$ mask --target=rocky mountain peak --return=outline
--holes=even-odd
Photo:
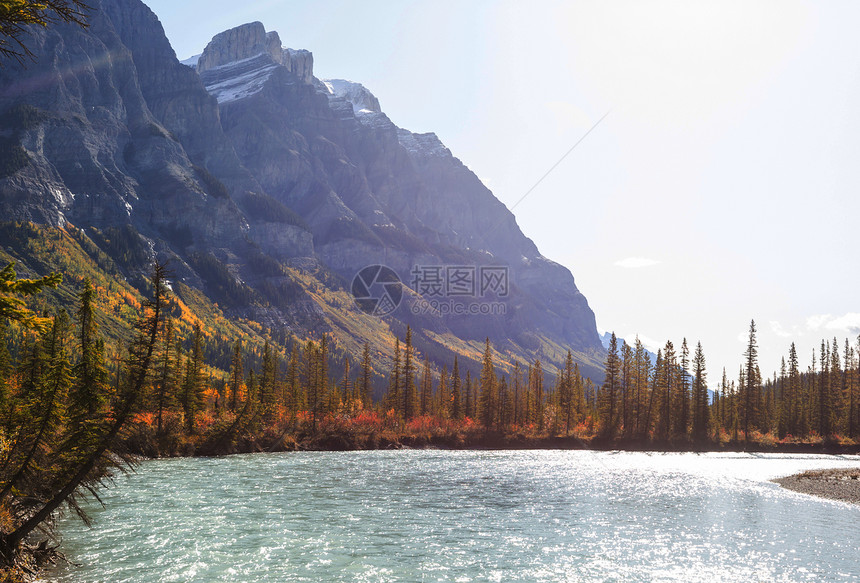
[[[202,74],[209,70],[269,53],[275,62],[280,62],[280,44],[278,39],[278,49],[274,54],[270,53],[272,42],[278,36],[270,37],[261,22],[252,22],[227,30],[216,35],[208,44],[200,57],[197,65],[199,74]]]
[[[603,352],[591,310],[567,269],[544,258],[505,206],[433,133],[414,133],[396,126],[380,108],[379,100],[361,84],[339,79],[315,80],[311,52],[284,48],[279,35],[254,21],[216,35],[199,58],[179,63],[156,16],[139,0],[101,0],[88,29],[61,24],[36,34],[30,47],[37,59],[29,68],[0,68],[0,111],[7,122],[0,135],[18,154],[18,163],[0,174],[0,218],[64,225],[66,220],[80,228],[104,230],[127,224],[153,253],[175,260],[186,283],[208,293],[234,315],[286,329],[300,336],[326,331],[359,351],[368,324],[347,301],[331,312],[325,299],[301,290],[329,286],[334,294],[348,294],[348,282],[367,265],[385,264],[415,289],[391,321],[392,331],[412,325],[416,347],[441,364],[475,351],[468,347],[489,337],[499,351],[523,362],[539,357],[545,366],[559,366],[571,347],[585,372],[599,377]],[[505,310],[473,317],[420,310],[421,282],[412,280],[417,267],[471,269],[474,285],[482,269],[505,271],[505,291],[485,296],[475,288],[458,306],[498,305]],[[388,337],[377,328],[371,338],[381,348]]]
[[[276,66],[282,66],[295,75],[305,84],[313,84],[313,56],[309,51],[284,48],[277,32],[273,31],[267,32],[261,22],[252,22],[228,30],[218,34],[210,41],[196,63],[197,72],[208,85],[227,77],[234,79],[239,76],[267,77]],[[219,97],[219,102],[224,100]]]
[[[366,112],[381,113],[381,109],[379,101],[369,90],[359,83],[341,79],[324,79],[323,83],[331,95],[342,98],[349,102],[352,106],[355,114]]]

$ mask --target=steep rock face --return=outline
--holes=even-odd
[[[208,91],[219,98],[223,126],[239,157],[266,191],[300,213],[313,229],[316,253],[347,280],[367,264],[382,263],[394,268],[407,283],[414,265],[507,266],[513,286],[504,316],[469,318],[436,315],[435,327],[450,330],[461,338],[482,339],[488,334],[503,345],[535,347],[544,333],[559,343],[594,352],[601,351],[593,314],[567,269],[542,257],[531,240],[523,235],[508,209],[432,134],[415,134],[399,128],[384,114],[377,98],[360,84],[342,80],[314,80],[312,85],[292,67],[278,62],[273,33],[266,33],[257,22],[217,35],[203,53],[212,52],[206,67],[197,67]],[[428,320],[406,312],[398,318],[430,327]],[[247,46],[219,46],[245,42]]]
[[[261,187],[241,164],[223,133],[217,102],[206,92],[194,71],[178,63],[175,53],[166,38],[161,24],[149,8],[136,0],[102,0],[102,11],[110,20],[122,42],[130,51],[134,61],[140,88],[148,108],[160,123],[178,140],[193,163],[205,168],[232,189],[243,191],[262,191]]]
[[[149,226],[148,232],[177,225],[182,217],[196,216],[196,233],[203,242],[236,237],[239,218],[226,202],[212,204],[204,188],[198,183],[194,170],[183,149],[149,110],[141,89],[132,54],[122,42],[105,11],[95,12],[86,31],[68,25],[37,31],[29,46],[36,55],[52,55],[24,69],[12,66],[0,72],[0,108],[19,112],[23,106],[35,106],[32,115],[15,130],[32,163],[0,186],[4,201],[28,196],[33,203],[26,214],[58,225],[67,217],[77,224],[103,226],[135,222]],[[29,189],[37,184],[55,194],[37,201]]]
[[[312,236],[305,228],[268,216],[251,217],[244,211],[248,196],[267,197],[254,177],[241,165],[221,126],[217,101],[208,94],[194,71],[178,63],[155,15],[138,0],[104,0],[95,7],[88,29],[64,25],[34,30],[29,46],[37,60],[22,67],[12,64],[0,70],[0,131],[13,149],[20,148],[28,163],[0,178],[0,216],[61,226],[69,220],[78,226],[109,227],[131,224],[150,241],[151,248],[168,252],[168,256],[230,248],[243,254],[249,239],[279,256],[313,256]]]
[[[349,308],[331,318],[321,290],[345,294],[355,273],[376,262],[390,266],[414,289],[413,267],[503,267],[509,270],[510,292],[506,297],[458,298],[464,305],[497,299],[506,309],[498,314],[465,317],[415,309],[421,296],[407,289],[405,303],[380,326],[401,333],[406,323],[414,325],[418,348],[443,360],[453,353],[470,354],[486,336],[511,359],[541,358],[545,364],[559,363],[567,346],[595,377],[603,355],[592,314],[568,270],[544,258],[520,230],[512,214],[434,134],[416,134],[397,127],[383,111],[377,98],[358,82],[314,79],[311,52],[284,48],[278,35],[253,22],[217,35],[191,67],[178,61],[155,15],[138,0],[100,0],[87,30],[65,25],[35,30],[30,47],[38,59],[25,69],[11,65],[0,72],[0,217],[99,229],[132,224],[152,252],[175,258],[178,276],[212,294],[236,315],[308,335],[340,327],[343,339],[366,332],[367,324],[350,328]],[[241,289],[240,298],[223,291]]]

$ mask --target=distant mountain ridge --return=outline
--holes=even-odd
[[[543,257],[506,208],[433,134],[416,134],[397,127],[384,113],[377,98],[360,84],[342,80],[320,80],[313,76],[313,56],[309,51],[284,48],[277,32],[267,32],[261,23],[249,23],[216,35],[196,61],[179,62],[154,14],[139,0],[100,0],[87,30],[65,25],[36,30],[29,46],[37,60],[25,69],[12,65],[0,71],[0,134],[5,158],[17,160],[0,173],[0,214],[8,220],[24,220],[59,227],[69,224],[100,230],[129,224],[140,238],[132,241],[149,255],[172,260],[177,277],[217,301],[230,315],[303,336],[330,333],[348,352],[356,353],[367,338],[381,357],[409,323],[416,331],[416,347],[434,360],[448,365],[454,354],[474,363],[486,336],[503,355],[500,365],[541,358],[551,371],[569,347],[588,374],[598,377],[604,354],[592,312],[567,269]],[[429,268],[504,269],[510,280],[505,296],[455,298],[466,305],[492,300],[505,307],[503,314],[464,316],[417,309],[433,298],[415,282],[416,266]],[[364,266],[389,265],[408,287],[401,307],[379,322],[348,303],[350,281]],[[127,265],[130,274],[144,265]]]

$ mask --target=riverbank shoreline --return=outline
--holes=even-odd
[[[860,504],[860,468],[812,470],[786,477],[772,480],[782,487],[793,491],[822,498],[856,504]]]
[[[860,455],[860,445],[826,441],[815,443],[767,443],[738,441],[725,443],[677,441],[673,442],[626,440],[585,439],[574,437],[540,437],[511,434],[490,433],[415,435],[372,434],[341,432],[319,432],[282,436],[273,442],[259,437],[242,439],[217,447],[200,447],[186,446],[165,454],[157,452],[158,448],[129,448],[133,453],[149,458],[172,457],[212,457],[248,453],[304,451],[357,451],[411,449],[469,450],[580,450],[673,453],[720,453]]]

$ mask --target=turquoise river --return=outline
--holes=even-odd
[[[782,489],[768,480],[807,469],[860,466],[857,456],[717,454],[661,454],[577,451],[469,451],[403,450],[335,453],[309,452],[145,461],[104,492],[105,507],[91,505],[92,529],[71,517],[61,519],[62,549],[75,566],[62,566],[44,576],[44,581],[86,583],[354,581],[359,582],[501,581],[554,582],[843,582],[860,580],[860,507],[810,497]]]

